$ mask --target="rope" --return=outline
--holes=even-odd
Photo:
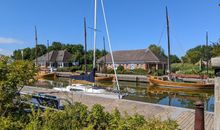
[[[120,89],[117,76],[116,71],[114,60],[114,59],[112,51],[110,38],[109,33],[107,22],[105,12],[104,3],[103,5],[103,0],[101,0],[101,2],[103,14],[105,25],[105,27],[106,29],[108,42],[111,55],[111,57],[113,65],[115,76],[116,81],[117,85],[117,88],[119,92],[119,100],[120,98]]]
[[[160,37],[159,41],[157,45],[158,47],[161,43],[161,41],[166,27],[166,24],[164,24]]]
[[[184,53],[186,53],[186,51],[183,47],[180,41],[175,34],[176,34],[176,31],[173,29],[175,28],[172,23],[173,28],[172,26],[172,28],[173,32],[172,30],[173,34],[173,37],[176,41],[180,47],[180,50]]]

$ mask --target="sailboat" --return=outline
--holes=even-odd
[[[171,73],[170,69],[171,71],[170,60],[170,40],[169,23],[168,10],[166,6],[166,15],[167,27],[167,31],[168,47],[168,76],[166,77],[149,76],[148,75],[148,79],[151,85],[157,86],[174,87],[192,88],[199,89],[212,89],[214,88],[214,84],[212,83],[204,82],[190,83],[179,81],[180,82],[176,81],[179,79],[175,80],[172,80],[171,77]],[[177,78],[175,77],[174,77],[175,79]]]
[[[91,86],[92,85],[87,86],[89,85],[76,84],[72,84],[66,87],[71,88],[68,90],[73,90],[75,89],[80,90],[86,92],[92,92],[92,94],[95,90],[95,93],[102,93],[103,91],[103,89],[98,88],[94,87],[95,78],[96,66],[96,58],[95,60],[96,52],[96,20],[97,4],[97,0],[93,0],[95,1],[94,19],[94,44],[93,61],[93,67],[92,71],[88,74],[87,73],[87,69],[85,69],[85,75],[81,75],[71,76],[72,79],[83,81],[87,81],[91,83],[92,81],[93,85]],[[109,46],[112,60],[114,66],[114,60],[111,47],[109,34],[107,24],[105,13],[103,1],[101,0],[103,14],[104,16],[105,25],[107,33]],[[119,99],[123,97],[122,96],[120,92],[120,89],[116,73],[116,69],[114,68],[116,82],[117,84],[117,88],[118,92],[117,95],[112,94],[114,95],[112,96],[117,96]],[[86,22],[84,18],[84,22],[85,38],[85,54],[86,54]],[[86,65],[85,63],[85,68],[87,68]],[[85,55],[85,59],[86,59],[86,55]],[[86,64],[86,60],[85,61]],[[90,89],[87,89],[88,88]]]

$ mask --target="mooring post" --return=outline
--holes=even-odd
[[[215,80],[215,91],[214,89],[215,93],[215,100],[214,115],[214,130],[220,130],[220,77],[216,77]]]
[[[195,104],[195,121],[194,130],[204,130],[205,129],[204,126],[205,125],[204,122],[204,103],[200,101],[197,101]]]
[[[220,130],[220,57],[216,57],[211,59],[212,67],[213,69],[214,67],[215,72],[215,76],[216,76],[214,81],[215,85],[214,93],[215,97],[215,101],[214,114],[214,130]]]

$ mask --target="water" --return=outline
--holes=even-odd
[[[132,100],[151,103],[158,104],[173,106],[193,109],[194,107],[194,103],[199,100],[202,100],[205,104],[205,110],[213,112],[214,110],[214,90],[203,90],[187,89],[175,88],[177,89],[172,88],[160,87],[153,87],[146,83],[130,82],[120,81],[119,84],[122,92],[128,93],[128,96],[124,97],[124,99]],[[58,87],[64,87],[68,85],[69,84],[69,80],[64,78],[59,78],[57,79],[52,81],[52,80],[43,81],[39,81],[34,85],[36,86],[49,88]],[[98,82],[97,84],[98,86],[103,88],[110,89],[116,88],[115,84],[111,82]]]

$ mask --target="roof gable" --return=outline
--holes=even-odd
[[[49,62],[47,61],[54,62],[66,62],[71,58],[71,54],[65,50],[60,50],[62,51],[50,51],[50,52],[43,55],[37,58],[38,61],[43,62],[47,62],[45,61]]]
[[[165,57],[156,55],[149,49],[140,49],[138,50],[131,50],[115,51],[113,52],[113,56],[116,63],[124,63],[128,62],[131,63],[137,63],[137,62],[139,63],[144,62],[142,63],[151,62],[166,62]],[[108,63],[112,62],[110,54],[107,54],[106,57],[106,62]],[[104,62],[104,55],[102,58],[98,59],[97,63]]]

